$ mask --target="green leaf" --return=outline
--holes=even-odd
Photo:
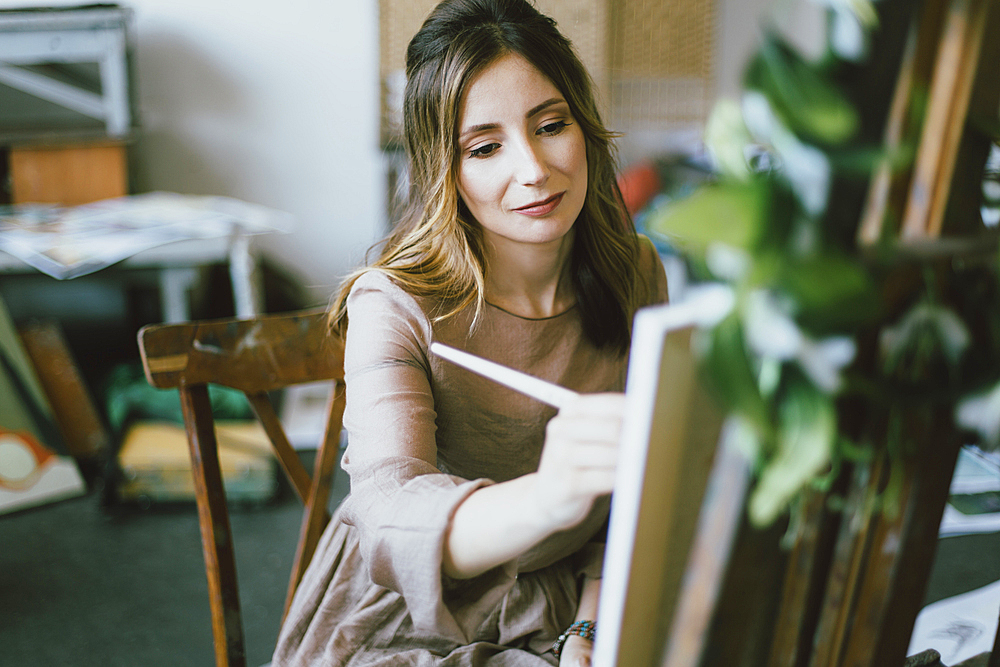
[[[950,373],[956,371],[971,342],[971,335],[965,322],[953,309],[930,301],[916,303],[895,325],[883,327],[879,341],[885,372],[913,382],[924,380],[935,382],[941,369],[946,369]]]
[[[795,261],[787,260],[780,265],[776,279],[781,289],[793,298],[797,309],[797,320],[812,331],[838,329],[863,323],[878,313],[878,294],[873,280],[866,269],[857,262],[847,257],[827,254]]]
[[[874,279],[862,264],[848,257],[829,253],[821,255],[794,258],[783,252],[773,250],[759,253],[754,257],[753,268],[746,282],[747,286],[776,290],[790,297],[794,303],[795,320],[814,335],[840,331],[867,322],[878,314],[879,296]]]
[[[772,106],[791,130],[807,139],[833,145],[841,144],[853,137],[859,126],[859,117],[853,105],[833,82],[819,68],[807,62],[772,34],[765,37],[762,47],[747,69],[745,81],[747,87],[761,92],[768,98]]]
[[[770,409],[760,393],[757,379],[746,352],[742,328],[738,317],[733,313],[710,332],[710,342],[704,362],[704,367],[709,376],[709,384],[720,396],[722,403],[739,415],[755,428],[766,439],[772,429],[770,415]]]
[[[716,103],[707,122],[705,132],[705,143],[714,158],[720,172],[726,176],[744,182],[750,180],[751,174],[744,150],[746,146],[752,143],[752,139],[744,123],[740,106],[735,100],[723,99]]]
[[[669,203],[652,212],[647,221],[647,226],[653,231],[671,239],[677,246],[689,248],[701,254],[710,243],[722,243],[739,248],[749,249],[757,244],[765,223],[768,208],[769,192],[764,183],[754,182],[748,184],[724,182],[704,186],[687,198]]]
[[[837,173],[849,176],[870,177],[873,171],[883,164],[887,164],[890,170],[894,173],[912,164],[915,153],[915,142],[909,141],[896,148],[891,150],[884,147],[859,147],[839,149],[828,151],[827,155],[833,168]]]
[[[775,456],[767,464],[750,499],[749,512],[751,521],[758,526],[770,525],[786,508],[791,500],[820,473],[829,465],[836,436],[836,416],[832,401],[805,381],[789,382],[780,407],[778,444]]]

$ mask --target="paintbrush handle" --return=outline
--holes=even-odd
[[[563,387],[440,343],[435,342],[430,345],[431,352],[445,359],[485,377],[560,409],[579,394]]]

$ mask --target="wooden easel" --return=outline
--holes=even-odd
[[[748,525],[744,513],[726,513],[725,527],[709,523],[692,528],[694,501],[684,506],[664,471],[678,466],[707,443],[705,438],[674,434],[654,442],[663,469],[649,471],[655,460],[647,461],[646,477],[660,482],[659,516],[642,529],[643,510],[639,510],[632,566],[648,576],[634,582],[611,619],[601,618],[598,624],[619,623],[606,647],[598,629],[598,664],[637,667],[903,667],[915,620],[922,606],[937,543],[938,530],[961,443],[949,410],[919,407],[902,416],[903,438],[914,445],[897,474],[896,512],[866,512],[871,499],[885,489],[892,468],[887,456],[848,468],[829,492],[815,492],[806,499],[795,547],[787,553],[778,546],[784,525],[763,532]],[[926,0],[921,4],[888,0],[880,3],[890,16],[883,28],[894,30],[896,70],[888,71],[890,82],[869,85],[869,90],[892,92],[874,116],[890,150],[916,145],[910,169],[894,171],[885,165],[856,200],[858,210],[841,212],[850,221],[858,220],[857,243],[863,252],[879,253],[887,244],[903,258],[884,296],[892,318],[911,303],[920,283],[920,267],[930,266],[947,280],[955,264],[986,256],[995,261],[997,235],[981,233],[978,204],[984,164],[990,141],[1000,137],[1000,0]],[[690,583],[698,581],[703,537],[735,534],[723,574],[713,582],[711,595]],[[886,437],[891,424],[878,423],[860,406],[853,424],[849,409],[842,412],[844,427],[874,441]],[[673,416],[667,435],[707,421],[696,417],[696,404]],[[708,467],[703,460],[689,477],[687,491],[704,488]],[[874,364],[874,336],[859,354]],[[672,368],[668,388],[689,376]],[[1000,667],[1000,636],[988,664]],[[843,499],[844,508],[831,508],[833,496]],[[664,354],[663,359],[685,359],[683,353]],[[682,532],[674,528],[684,515],[688,522]],[[911,113],[926,98],[923,115]],[[643,504],[650,492],[641,481]],[[718,499],[702,503],[703,512]]]
[[[884,242],[913,257],[948,264],[953,260],[995,252],[996,236],[979,233],[978,193],[990,141],[1000,137],[1000,6],[991,0],[924,0],[911,26],[886,124],[886,146],[893,151],[916,141],[912,168],[894,172],[886,164],[873,179],[858,230],[859,246],[874,250]],[[871,667],[903,664],[913,626],[922,605],[936,547],[939,526],[961,442],[951,423],[951,415],[944,412],[911,416],[909,437],[919,450],[906,457],[897,514],[874,514],[862,522],[839,520],[825,508],[825,498],[817,494],[808,512],[808,528],[790,556],[768,664],[772,667]],[[848,517],[887,482],[888,462],[882,460],[857,468],[845,487]],[[909,298],[906,275],[901,276],[897,294],[886,296],[891,309]],[[921,123],[912,112],[926,90],[926,109]],[[990,666],[1000,667],[1000,646],[994,645]]]

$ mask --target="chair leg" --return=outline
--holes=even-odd
[[[279,419],[266,393],[244,393],[259,421],[264,429],[272,445],[275,454],[286,475],[303,504],[307,503],[311,479],[295,450],[290,443]]]
[[[326,429],[314,466],[313,481],[306,504],[300,531],[300,536],[293,566],[293,570],[286,598],[283,620],[291,605],[292,599],[299,583],[314,554],[318,542],[330,519],[327,508],[333,479],[338,461],[339,445],[342,422],[346,401],[345,385],[341,382],[336,385],[330,399]]]
[[[179,387],[182,409],[190,449],[204,556],[206,565],[217,667],[245,667],[246,663],[233,544],[208,392],[205,385],[185,386]]]

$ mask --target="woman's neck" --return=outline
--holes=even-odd
[[[570,253],[571,243],[567,242],[554,247],[546,246],[519,248],[513,253],[494,246],[490,248],[486,281],[486,301],[522,318],[540,319],[558,315],[572,307],[576,301],[570,269]]]

